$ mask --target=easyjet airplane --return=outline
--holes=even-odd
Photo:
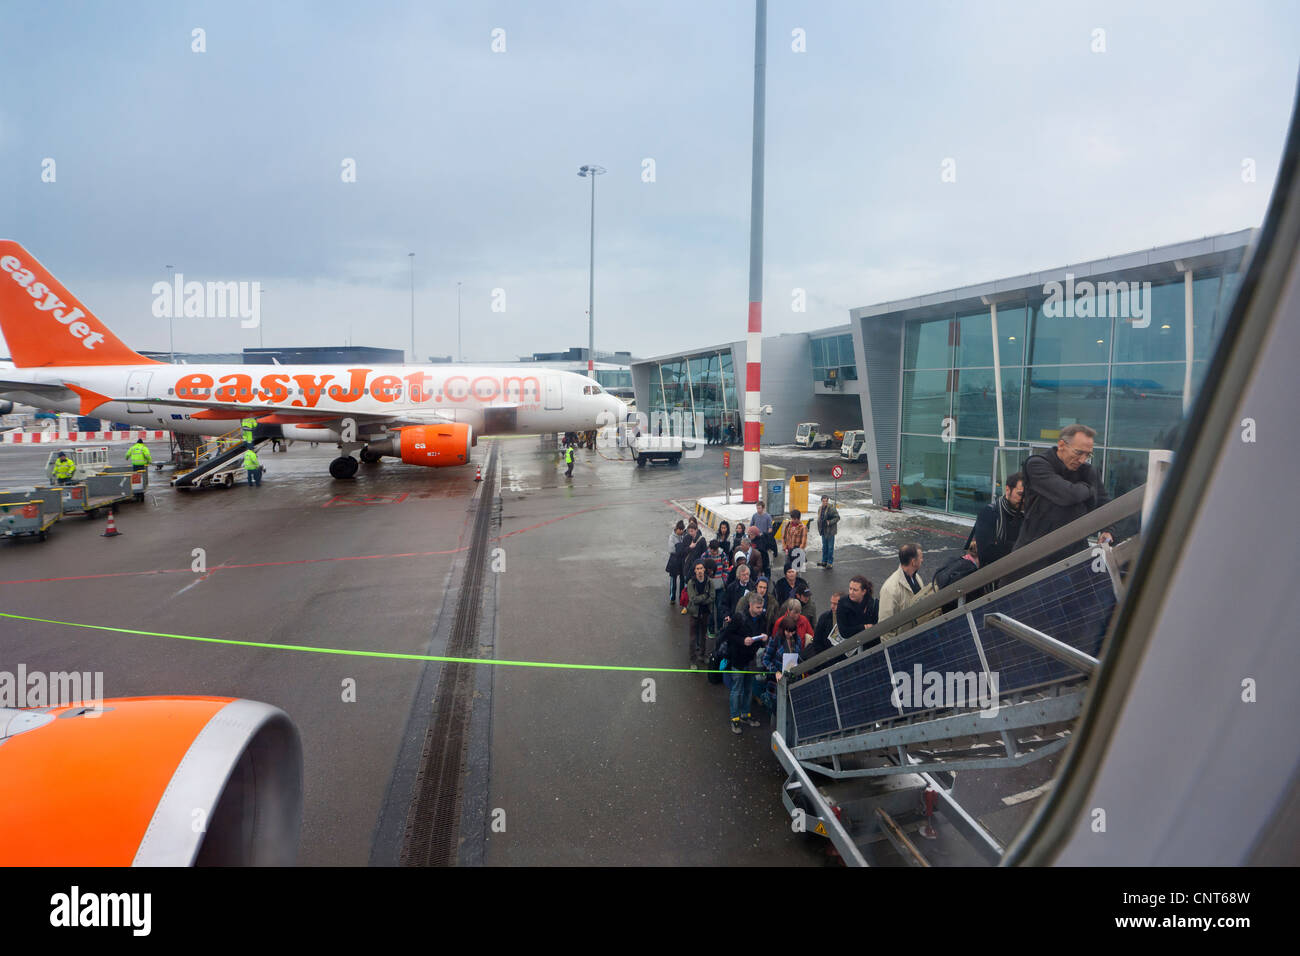
[[[0,325],[15,368],[0,370],[0,394],[23,403],[181,433],[211,435],[231,430],[245,417],[255,417],[264,428],[259,435],[338,443],[341,455],[329,464],[335,478],[351,478],[359,463],[390,455],[410,464],[439,467],[467,464],[477,434],[539,434],[610,427],[625,420],[628,407],[589,377],[561,370],[473,366],[361,366],[175,365],[148,359],[129,348],[18,243],[0,239]]]

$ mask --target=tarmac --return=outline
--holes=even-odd
[[[704,448],[700,458],[643,468],[606,450],[580,450],[571,480],[541,439],[481,440],[473,464],[484,464],[493,445],[499,458],[493,485],[475,485],[471,468],[424,470],[387,459],[342,482],[327,475],[334,447],[296,444],[284,453],[262,452],[267,471],[261,487],[176,492],[157,471],[147,499],[118,510],[119,538],[99,538],[102,523],[79,516],[56,524],[47,541],[0,541],[0,610],[29,617],[175,635],[219,637],[313,647],[433,654],[457,607],[475,494],[500,507],[493,517],[479,654],[493,660],[632,667],[631,671],[478,664],[466,760],[460,862],[493,865],[838,865],[820,837],[794,833],[779,797],[784,775],[770,751],[768,726],[730,733],[725,689],[688,670],[686,620],[667,599],[666,545],[669,529],[696,497],[722,490],[721,448]],[[299,862],[308,865],[395,864],[392,843],[411,804],[412,758],[428,724],[432,664],[214,644],[8,619],[0,626],[0,660],[36,670],[103,671],[106,695],[219,694],[265,701],[286,710],[302,732],[305,762],[304,826]],[[966,530],[949,520],[906,512],[875,528],[869,543],[838,545],[834,569],[805,571],[818,610],[858,572],[880,585],[897,565],[897,546],[911,539],[922,544],[930,570],[961,548]],[[1050,760],[1031,773],[1018,771],[971,795],[972,809],[1009,837],[1034,804],[1031,798],[1006,806],[997,795],[1042,786]],[[0,447],[0,488],[35,482],[49,449]],[[816,482],[827,481],[837,454],[797,460]],[[357,683],[352,703],[341,689],[349,677]],[[195,549],[203,549],[205,570],[196,571]]]

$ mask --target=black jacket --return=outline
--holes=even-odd
[[[767,615],[763,614],[756,618],[747,612],[742,615],[733,615],[731,622],[723,630],[722,638],[727,644],[725,655],[729,662],[729,668],[735,670],[749,670],[758,668],[752,666],[755,658],[765,644],[757,641],[748,646],[743,643],[745,638],[767,633]]]
[[[999,498],[980,511],[971,534],[966,543],[967,547],[974,540],[981,566],[986,566],[1011,553],[1015,546],[1024,521],[1025,512],[1007,507],[1005,498]]]
[[[783,573],[775,582],[775,592],[778,602],[783,604],[788,599],[793,596],[793,589],[800,584],[805,584],[808,582],[796,575],[796,581],[794,586],[789,585]]]
[[[836,613],[836,619],[841,637],[847,639],[852,637],[861,631],[878,623],[878,599],[871,597],[865,598],[862,604],[858,605],[851,601],[846,593],[840,599]]]
[[[1086,463],[1073,472],[1067,469],[1054,448],[1044,453],[1029,456],[1021,466],[1025,477],[1024,520],[1014,548],[1019,549],[1078,518],[1108,503],[1109,498],[1102,486],[1098,471]],[[1056,553],[1051,560],[1055,561],[1074,552],[1082,545],[1082,541]]]

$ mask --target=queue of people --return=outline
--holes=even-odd
[[[1089,464],[1095,433],[1085,425],[1062,428],[1057,449],[1028,457],[1022,470],[1007,478],[1003,495],[980,511],[962,552],[941,565],[928,583],[922,572],[924,554],[919,542],[906,542],[898,550],[898,565],[877,592],[870,579],[854,574],[844,591],[832,591],[829,609],[818,615],[808,582],[801,575],[809,534],[799,511],[792,511],[778,543],[773,535],[774,522],[760,501],[748,525],[720,523],[717,536],[708,541],[696,518],[678,522],[669,537],[669,601],[677,601],[688,620],[687,635],[690,667],[721,671],[729,690],[729,720],[731,732],[741,735],[744,724],[757,728],[756,707],[774,711],[776,686],[790,668],[815,657],[871,627],[901,613],[931,595],[1107,502],[1098,474]],[[824,495],[815,520],[823,546],[821,568],[833,568],[834,540],[840,517],[833,503]],[[905,629],[899,626],[863,645],[864,650]],[[1075,550],[1070,546],[1035,566],[1053,562]],[[919,618],[924,621],[956,606],[955,602]],[[1103,531],[1100,540],[1108,544],[1112,533]],[[772,571],[784,551],[780,573]]]

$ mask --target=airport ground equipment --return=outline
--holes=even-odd
[[[60,452],[65,454],[74,461],[77,469],[73,476],[77,481],[91,474],[97,474],[112,465],[109,459],[109,446],[72,446],[65,448],[58,448],[51,451],[44,466],[44,472],[49,482],[54,482],[53,468]]]
[[[638,467],[644,467],[647,462],[667,462],[675,465],[679,464],[683,456],[684,442],[680,436],[657,436],[644,434],[634,439],[633,448]]]
[[[34,487],[0,490],[0,537],[36,536],[42,541],[46,539],[48,530],[62,515],[62,498],[57,489]]]
[[[827,836],[848,865],[896,861],[927,866],[926,848],[933,845],[948,862],[997,864],[1002,860],[1003,844],[956,799],[956,775],[960,772],[1021,768],[1065,749],[1099,661],[1114,611],[1123,594],[1123,569],[1138,549],[1138,540],[1083,549],[1045,568],[1031,570],[1054,553],[1140,510],[1144,491],[1140,487],[795,668],[778,686],[773,752],[789,776],[782,790],[783,805],[804,831]],[[937,814],[939,844],[914,843],[905,832],[927,813]],[[968,602],[966,596],[998,581],[1024,575]],[[880,852],[886,843],[896,852],[892,857]]]
[[[794,443],[798,446],[809,448],[823,448],[830,447],[833,437],[830,432],[822,433],[819,423],[805,422],[797,425]]]
[[[840,450],[840,458],[850,462],[855,462],[866,457],[865,438],[865,430],[851,430],[844,433],[843,439]]]
[[[243,476],[243,453],[251,447],[255,448],[269,439],[256,439],[252,445],[243,441],[241,429],[235,429],[222,435],[198,445],[194,454],[195,467],[177,473],[170,482],[173,486],[182,489],[194,489],[208,487],[232,487]]]

